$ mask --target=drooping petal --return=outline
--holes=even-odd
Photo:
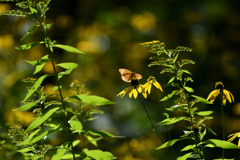
[[[122,98],[129,90],[131,86],[127,88],[126,88],[117,95],[118,96]]]
[[[127,88],[129,88],[129,93],[128,94],[131,99],[134,89],[134,86],[131,86]]]
[[[240,139],[239,137],[238,145],[240,148]]]
[[[149,95],[151,91],[151,86],[150,82],[148,82],[144,84],[144,89],[145,87],[146,93],[147,91]]]
[[[220,91],[220,89],[216,90],[213,90],[209,95],[207,98],[208,101],[210,99],[211,104],[214,100],[215,100],[218,95]]]
[[[163,92],[161,85],[156,81],[153,81],[153,85],[157,88],[161,90]]]
[[[233,102],[234,102],[234,98],[231,92],[229,92],[229,93],[231,97]]]
[[[232,102],[229,92],[230,94],[230,92],[224,89],[223,92],[223,93],[226,97],[231,104]]]

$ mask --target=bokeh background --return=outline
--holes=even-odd
[[[162,75],[158,72],[163,68],[158,66],[150,68],[146,66],[150,63],[148,49],[140,47],[139,43],[155,40],[159,40],[166,43],[168,49],[184,46],[193,48],[192,53],[182,53],[179,58],[186,58],[194,60],[196,65],[186,66],[191,72],[194,82],[189,84],[195,91],[196,95],[206,98],[213,89],[215,82],[222,81],[226,89],[234,95],[235,103],[229,104],[224,108],[226,127],[226,138],[230,134],[240,131],[240,91],[240,13],[239,9],[240,1],[234,0],[211,0],[207,1],[177,0],[144,0],[140,1],[134,0],[90,0],[86,1],[80,0],[53,0],[50,4],[50,9],[47,13],[47,22],[54,24],[48,32],[51,39],[59,43],[73,46],[85,52],[85,55],[67,53],[56,49],[54,55],[56,63],[67,62],[74,62],[80,65],[71,75],[62,78],[61,84],[67,90],[72,80],[76,79],[85,84],[92,94],[107,98],[116,104],[99,107],[106,113],[98,115],[98,119],[89,124],[89,128],[104,130],[116,135],[126,137],[114,139],[102,140],[99,145],[100,149],[112,152],[120,160],[147,160],[170,159],[171,157],[167,150],[155,150],[161,143],[153,131],[139,100],[127,97],[120,98],[115,96],[130,84],[122,82],[118,69],[125,68],[141,73],[143,78],[139,83],[145,83],[149,75],[155,76],[163,87],[173,75],[167,73]],[[26,63],[25,60],[37,60],[48,53],[43,44],[26,51],[18,51],[13,48],[22,44],[42,40],[43,36],[39,30],[35,30],[34,34],[20,41],[29,28],[34,25],[34,22],[26,18],[6,16],[0,16],[0,110],[1,138],[10,142],[6,133],[11,124],[19,123],[26,128],[35,116],[30,112],[11,112],[15,108],[21,106],[21,102],[26,95],[25,84],[21,80],[28,77],[38,77],[44,74],[53,72],[50,64],[46,64],[42,72],[33,76],[34,67]],[[153,92],[144,102],[155,124],[161,121],[166,108],[174,104],[173,100],[166,102],[158,102],[159,99],[171,92],[174,88],[163,88],[164,92],[157,91],[157,95]],[[213,119],[205,122],[219,135],[215,136],[208,134],[207,138],[222,139],[220,101],[218,98],[213,105],[198,105],[199,110],[214,110]],[[10,144],[4,146],[0,151],[1,158],[21,159],[20,154],[14,152]],[[180,122],[168,127],[172,138],[177,138],[183,134],[185,123]],[[205,148],[206,153],[210,159],[221,157],[221,149],[215,149]],[[226,158],[233,158],[240,159],[239,150],[225,150]],[[10,9],[17,9],[13,2],[8,3],[0,2],[0,12]],[[54,85],[54,80],[49,79],[44,82],[45,90],[49,93]],[[184,155],[178,151],[190,142],[182,141],[175,145],[176,155]],[[157,127],[164,141],[168,140],[165,127]],[[62,140],[58,137],[48,143],[59,144]],[[95,148],[89,144],[88,148]],[[235,145],[238,140],[234,140]]]

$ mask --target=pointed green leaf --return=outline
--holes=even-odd
[[[71,98],[76,99],[88,104],[93,105],[103,105],[112,104],[114,103],[102,97],[89,95],[75,95],[73,96],[68,97],[64,100],[66,100]]]
[[[66,51],[74,53],[78,53],[85,54],[85,53],[74,47],[66,45],[59,44],[56,44],[52,46],[55,47],[60,48]]]
[[[206,99],[195,95],[191,95],[191,97],[193,97],[204,103],[209,104],[213,104],[207,100]]]
[[[25,132],[28,132],[36,128],[46,121],[51,115],[59,109],[59,107],[55,107],[57,108],[52,108],[45,113],[41,116],[35,119],[29,126],[26,130]]]
[[[207,116],[213,113],[213,111],[201,111],[199,112],[195,112],[197,115],[202,116]]]
[[[52,60],[48,58],[48,55],[45,55],[45,56],[40,59],[41,60],[29,61],[25,61],[28,63],[32,65],[36,66],[35,72],[32,74],[35,74],[41,71],[42,69],[48,61],[50,61]]]
[[[239,147],[236,145],[230,142],[216,139],[211,139],[201,142],[201,144],[211,144],[215,146],[215,147],[219,147],[225,149],[240,149],[240,147]]]
[[[27,147],[29,148],[25,148],[18,150],[16,151],[18,152],[25,153],[31,151],[32,151],[32,147]]]
[[[182,140],[189,139],[193,139],[190,137],[184,137],[177,139],[173,139],[169,141],[166,142],[160,146],[161,147],[156,148],[156,150],[161,149],[172,146],[173,145],[177,142]]]
[[[191,72],[187,70],[181,70],[184,72],[191,75]]]
[[[28,144],[34,137],[41,129],[38,129],[36,130],[29,135],[27,139],[26,139],[22,142],[17,144],[17,146],[24,145]]]
[[[163,98],[160,100],[158,101],[165,101],[169,99],[174,95],[176,95],[174,94],[178,92],[178,90],[176,90],[171,93],[167,95]]]
[[[209,131],[208,132],[214,135],[217,135],[211,128],[207,127],[205,128]]]
[[[21,41],[35,30],[39,25],[37,25],[32,27],[28,30],[28,31],[20,41]]]
[[[177,158],[177,160],[185,160],[189,158],[189,156],[193,153],[191,152],[189,153],[188,153],[184,155]]]
[[[61,159],[67,159],[68,160],[73,159],[73,154],[69,153],[71,154],[66,154],[61,157]],[[75,154],[75,158],[79,157],[83,157],[79,154]],[[58,160],[59,160],[59,159],[58,158]]]
[[[192,150],[197,146],[194,144],[190,144],[192,145],[188,145],[184,147],[181,151],[181,152],[184,151]]]
[[[194,92],[194,90],[190,87],[184,86],[184,89],[189,92]]]
[[[39,42],[35,42],[27,44],[22,45],[18,47],[15,47],[15,49],[21,50],[25,50],[30,49],[35,46],[39,44],[43,44],[45,42],[41,41]]]
[[[175,80],[176,76],[173,77],[169,80],[167,84],[169,84]]]
[[[86,132],[92,135],[97,136],[104,138],[110,138],[117,137],[107,132],[102,130],[98,131],[92,130],[83,130]]]
[[[108,160],[115,159],[115,157],[109,152],[104,152],[100,150],[85,150],[84,152],[87,156],[92,158],[96,160]]]
[[[81,122],[75,120],[71,120],[69,123],[70,125],[72,130],[74,130],[73,134],[74,132],[78,132],[80,134],[82,130],[82,126]]]
[[[50,74],[46,74],[46,75],[41,76],[34,84],[28,92],[26,96],[23,101],[24,102],[26,100],[36,91],[43,81],[44,80],[49,76],[50,76]]]
[[[159,125],[168,125],[173,124],[182,120],[186,120],[188,118],[186,117],[176,117],[172,118],[169,118],[165,119],[162,121],[156,124]]]
[[[54,92],[59,89],[59,87],[58,86],[54,86],[52,90],[50,91],[53,92]],[[61,90],[62,86],[60,86],[60,88]]]
[[[62,63],[55,65],[58,66],[59,66],[65,69],[74,69],[78,67],[78,64],[70,62],[66,62],[68,63]]]
[[[169,111],[174,112],[185,109],[186,108],[188,107],[184,107],[189,105],[185,104],[178,104],[180,105],[175,105],[170,108],[164,108]]]

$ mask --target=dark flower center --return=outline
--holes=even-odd
[[[215,87],[215,89],[220,89],[222,91],[224,88],[224,86],[222,82],[216,82]]]
[[[132,78],[131,81],[131,85],[134,86],[139,85],[139,80],[136,78]]]

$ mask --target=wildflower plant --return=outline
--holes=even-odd
[[[174,105],[170,107],[165,109],[170,112],[183,112],[186,114],[184,116],[172,117],[168,113],[164,113],[166,118],[156,125],[173,125],[178,122],[184,121],[188,121],[189,125],[184,128],[181,136],[177,139],[172,139],[166,142],[157,148],[157,150],[173,146],[176,142],[181,141],[190,141],[193,143],[186,146],[180,151],[186,153],[176,159],[180,160],[184,160],[189,158],[202,159],[208,159],[204,152],[204,148],[211,147],[209,148],[219,147],[225,149],[240,149],[236,146],[224,140],[212,139],[205,139],[205,135],[208,134],[217,135],[210,127],[206,126],[204,122],[207,120],[211,120],[213,117],[209,116],[214,112],[212,111],[202,111],[198,108],[197,103],[203,103],[207,105],[212,104],[213,100],[217,94],[216,91],[210,94],[208,98],[212,98],[210,102],[203,98],[194,94],[194,89],[190,87],[189,82],[193,82],[190,70],[185,69],[185,65],[193,65],[195,62],[189,59],[180,59],[179,57],[180,53],[185,52],[192,52],[191,48],[180,46],[175,49],[165,49],[166,47],[165,43],[156,40],[139,44],[143,47],[149,47],[149,53],[154,55],[149,58],[153,61],[147,66],[149,67],[160,66],[164,67],[160,73],[162,74],[167,72],[173,74],[173,75],[165,86],[166,87],[171,86],[175,88],[173,91],[161,99],[160,100],[161,102],[169,100],[174,97],[176,97]],[[228,91],[224,91],[223,97],[226,98],[222,101],[225,103],[227,98],[231,103],[230,97],[233,98],[232,94]],[[145,89],[149,91],[149,84],[145,84]],[[155,86],[160,89],[158,85]]]
[[[75,159],[78,157],[81,159],[86,159],[107,160],[114,159],[114,156],[109,152],[104,152],[100,150],[89,150],[86,146],[87,142],[97,146],[97,141],[103,138],[116,137],[104,131],[97,131],[85,128],[85,122],[97,119],[91,115],[98,113],[104,113],[97,107],[103,105],[112,104],[113,102],[99,96],[89,95],[82,84],[76,80],[73,81],[70,87],[75,92],[65,98],[63,95],[60,80],[63,76],[68,75],[75,69],[78,67],[78,64],[71,62],[66,62],[55,64],[54,59],[54,52],[55,48],[59,48],[65,51],[79,54],[83,54],[85,53],[71,46],[59,44],[48,36],[47,30],[52,26],[52,23],[46,23],[46,12],[50,9],[48,6],[51,0],[24,0],[20,1],[16,0],[11,0],[21,9],[17,10],[12,10],[0,13],[2,15],[25,17],[30,19],[35,22],[35,26],[31,27],[22,39],[34,33],[37,28],[41,30],[43,39],[37,42],[31,42],[14,48],[20,50],[27,50],[43,43],[48,50],[48,54],[37,60],[26,62],[36,67],[33,74],[34,76],[41,71],[47,62],[51,62],[54,72],[53,74],[46,74],[36,78],[27,78],[22,81],[29,83],[32,86],[27,88],[28,92],[22,102],[23,105],[16,109],[16,111],[33,111],[37,116],[25,131],[21,127],[14,125],[9,129],[9,134],[14,143],[16,143],[19,148],[18,152],[22,153],[25,159],[37,160],[38,159],[45,159],[47,153],[51,150],[55,152],[51,159],[53,160],[64,159]],[[66,135],[67,141],[58,146],[53,146],[46,143],[46,141],[51,133],[61,133]],[[43,83],[49,76],[54,76],[56,80],[56,84],[51,91],[58,94],[47,94],[44,89]],[[75,146],[82,143],[82,151],[76,152]],[[60,67],[66,71],[57,73],[56,66]],[[57,117],[61,117],[62,121],[58,122],[52,120]],[[76,136],[81,136],[83,140],[75,139]],[[10,0],[0,0],[8,2]]]

